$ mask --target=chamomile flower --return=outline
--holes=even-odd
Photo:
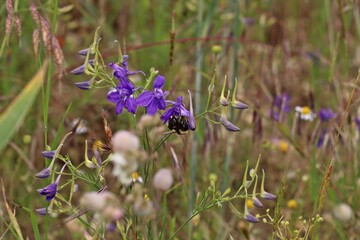
[[[299,107],[301,106],[296,106],[295,109],[296,112],[300,114],[300,119],[307,121],[313,121],[316,116],[316,114],[310,109],[311,108],[307,106]]]

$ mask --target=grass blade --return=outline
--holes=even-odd
[[[1,134],[0,143],[0,154],[6,146],[13,135],[22,123],[30,108],[32,106],[41,87],[43,78],[44,78],[47,66],[47,63],[44,63],[43,66],[29,82],[21,92],[11,103],[7,108],[0,116],[0,130]]]

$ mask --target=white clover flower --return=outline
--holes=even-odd
[[[295,109],[296,112],[300,114],[300,119],[307,121],[313,121],[316,116],[316,114],[310,109],[311,108],[307,106],[299,107],[301,106],[296,106]]]

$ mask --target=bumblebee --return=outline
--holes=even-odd
[[[180,116],[172,115],[169,120],[168,122],[168,126],[169,130],[173,130],[176,131],[177,134],[180,134],[189,130],[189,122],[188,118],[184,116]]]

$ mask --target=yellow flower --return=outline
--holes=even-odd
[[[294,199],[290,199],[287,203],[287,207],[290,209],[296,209],[297,207],[297,201]]]
[[[247,207],[249,208],[253,208],[254,206],[252,199],[247,199],[246,202]]]
[[[287,152],[289,148],[289,144],[285,141],[283,140],[279,140],[278,145],[279,146],[277,146],[279,150],[283,153],[286,153]]]

